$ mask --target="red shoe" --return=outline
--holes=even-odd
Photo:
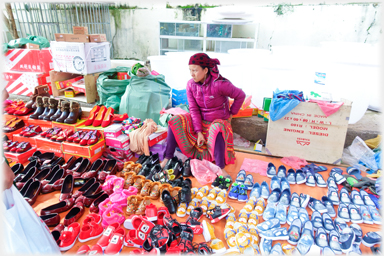
[[[101,245],[96,244],[92,246],[90,250],[88,255],[102,255],[103,253],[103,249],[99,246]]]
[[[124,238],[126,233],[124,229],[122,228],[118,228],[113,234],[112,238],[111,238],[109,243],[104,251],[104,254],[109,255],[115,255],[121,252],[122,249],[124,245]]]
[[[90,245],[82,245],[78,250],[76,254],[77,255],[84,255],[89,254],[87,253],[91,250],[89,246]]]
[[[116,230],[121,226],[117,223],[113,223],[106,228],[101,237],[98,241],[97,243],[104,251],[107,246],[108,246],[109,241],[113,234],[115,230]]]
[[[73,130],[69,130],[65,129],[64,131],[60,132],[60,133],[56,139],[57,142],[61,142],[65,141],[68,137],[74,134]]]
[[[30,131],[34,126],[35,125],[28,125],[30,126],[26,126],[22,128],[22,130],[19,134],[19,135],[24,136],[24,134]]]
[[[96,130],[91,134],[91,135],[87,143],[87,145],[92,145],[97,143],[101,135],[100,131]]]
[[[22,135],[25,137],[33,137],[37,135],[42,132],[42,130],[40,126],[38,125],[36,126],[35,126],[27,132]]]
[[[80,224],[76,222],[73,223],[69,225],[70,226],[65,227],[60,237],[60,241],[61,240],[59,247],[61,252],[62,251],[67,251],[73,247],[79,235],[80,231]]]
[[[25,104],[24,102],[20,101],[15,105],[10,107],[7,111],[8,114],[12,114],[19,110],[22,110],[20,109],[24,108]]]
[[[148,220],[152,222],[157,220],[157,208],[154,204],[150,204],[146,207],[145,214]]]
[[[49,129],[45,131],[40,134],[41,137],[46,137],[46,136],[54,131],[54,128],[49,128]]]
[[[74,143],[78,143],[85,137],[88,132],[86,131],[81,131],[81,134],[79,136],[74,138],[73,141]]]
[[[164,216],[170,216],[170,214],[167,207],[162,207],[164,206],[160,207],[159,207],[157,211],[157,221],[158,225],[165,225],[164,220]]]
[[[88,142],[88,141],[91,137],[91,136],[94,131],[91,131],[87,132],[85,136],[80,140],[79,144],[82,146],[86,146]]]
[[[77,131],[72,135],[68,137],[67,137],[66,141],[69,142],[73,142],[74,139],[78,137],[82,134],[82,133],[81,129],[80,131]]]
[[[62,131],[62,128],[58,127],[54,127],[54,128],[53,132],[46,135],[46,138],[48,138],[52,140],[52,141],[56,141],[56,139],[61,131]]]
[[[23,153],[29,150],[30,148],[31,150],[31,146],[30,142],[23,142],[25,143],[21,143],[21,145],[16,151],[16,153]]]
[[[101,222],[101,215],[94,213],[89,213],[86,217],[83,222],[83,226],[89,224],[91,222],[95,222],[96,224],[100,224]]]
[[[10,152],[15,152],[26,142],[22,142],[18,143],[17,141],[17,145],[13,146],[10,150]]]
[[[99,111],[92,124],[95,127],[100,126],[102,122],[102,121],[104,118],[106,111],[107,113],[107,108],[105,106],[101,106],[100,110]]]
[[[15,141],[10,141],[7,146],[4,147],[4,151],[7,152],[11,151],[12,149],[13,148],[18,146],[19,142]]]
[[[114,110],[113,108],[109,107],[105,115],[101,124],[102,127],[106,127],[112,123],[113,116]]]
[[[129,118],[128,114],[126,113],[122,114],[124,115],[115,115],[113,119],[113,122],[116,123],[121,123],[125,120]]]
[[[33,108],[29,108],[24,106],[24,107],[14,112],[13,114],[19,116],[23,116],[28,114],[34,111],[34,109]]]
[[[102,234],[103,233],[103,229],[101,225],[93,221],[92,221],[82,226],[78,240],[83,243],[89,241],[93,239],[99,238]]]
[[[88,118],[84,123],[85,126],[89,126],[93,123],[96,116],[97,116],[100,109],[100,106],[96,105],[97,106],[94,106],[90,112],[90,114]]]

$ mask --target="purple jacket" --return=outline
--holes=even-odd
[[[211,122],[217,119],[221,119],[225,120],[229,118],[231,114],[236,115],[240,109],[246,96],[242,90],[236,87],[227,79],[213,81],[212,77],[209,75],[203,84],[196,83],[193,79],[189,80],[186,87],[188,101],[194,129],[195,133],[202,132],[202,120]],[[229,110],[229,102],[228,97],[233,98],[234,102]]]

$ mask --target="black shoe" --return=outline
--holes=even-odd
[[[174,219],[169,215],[165,215],[163,219],[164,223],[164,224],[172,233],[174,235],[177,237],[179,237],[180,233],[182,232],[182,228],[180,223],[175,219]]]
[[[146,239],[144,243],[143,244],[143,249],[149,252],[150,251],[154,248],[158,248],[163,255],[166,252],[168,243],[170,239],[169,232],[170,232],[167,227],[160,225],[156,225],[156,226],[152,228],[149,234],[149,239]]]
[[[223,183],[219,185],[219,189],[224,189],[228,190],[232,182],[230,178],[225,178],[223,182],[221,182]]]
[[[151,153],[150,157],[149,157],[143,161],[142,165],[144,166],[145,165],[149,163],[153,165],[159,163],[160,163],[160,161],[158,153],[157,153],[153,155],[152,152]]]
[[[184,181],[182,176],[180,176],[180,177],[170,182],[170,183],[172,186],[173,187],[181,187],[182,189],[183,181]]]
[[[201,242],[203,243],[198,244],[196,251],[197,254],[202,255],[208,255],[213,254],[213,252],[211,248],[211,246],[210,248],[206,242]]]
[[[164,167],[163,170],[166,170],[173,169],[174,166],[177,162],[178,164],[178,158],[175,156],[170,159],[168,161]]]
[[[192,159],[188,158],[184,163],[183,165],[183,169],[182,176],[187,177],[193,176],[192,175],[190,164],[190,160]]]
[[[141,155],[136,162],[137,163],[139,163],[143,165],[143,164],[152,154],[150,151],[150,156],[146,156],[145,154]]]
[[[141,175],[145,177],[149,175],[153,166],[152,165],[151,163],[149,163],[142,165],[142,168],[141,168],[137,175]]]
[[[178,246],[181,250],[183,255],[184,254],[194,253],[194,250],[192,242],[193,240],[193,231],[191,228],[187,228],[181,232],[180,237],[181,238],[179,243]]]
[[[167,207],[170,214],[172,214],[176,213],[177,209],[177,204],[174,198],[173,198],[168,190],[163,190],[162,195],[161,193],[162,200],[165,206],[166,207]]]
[[[192,181],[188,178],[187,178],[183,180],[183,186],[190,186],[188,187],[192,188]]]
[[[183,185],[181,190],[180,190],[178,194],[179,198],[179,202],[184,202],[188,204],[188,203],[192,201],[191,189],[190,186],[186,185]]]
[[[219,187],[222,183],[223,185],[223,183],[225,179],[221,174],[219,177],[218,175],[211,185],[213,187]]]
[[[149,173],[146,177],[146,179],[152,180],[153,176],[157,173],[161,171],[162,171],[160,164],[155,164],[157,165],[153,165]]]

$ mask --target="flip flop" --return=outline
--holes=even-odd
[[[349,175],[354,176],[355,176],[357,180],[361,180],[361,178],[362,178],[360,169],[353,167],[348,167],[347,170],[346,170]]]
[[[342,175],[343,171],[343,170],[337,167],[334,168],[330,170],[336,172],[337,172]]]
[[[356,183],[355,183],[352,185],[350,185],[357,188],[365,186],[375,185],[375,183],[376,181],[367,177],[362,177],[362,179]]]
[[[366,176],[366,177],[373,178],[377,178],[381,177],[381,170],[377,170],[376,173],[371,174],[367,175]]]
[[[346,179],[346,181],[349,185],[353,187],[353,185],[359,182],[355,176],[352,176],[347,174],[343,174],[343,175]]]
[[[321,166],[316,166],[314,170],[315,172],[319,172],[326,171],[329,169],[325,166],[319,165]]]

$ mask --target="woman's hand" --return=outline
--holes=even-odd
[[[200,148],[204,143],[206,143],[204,136],[202,133],[203,132],[199,132],[198,134],[197,143]]]

